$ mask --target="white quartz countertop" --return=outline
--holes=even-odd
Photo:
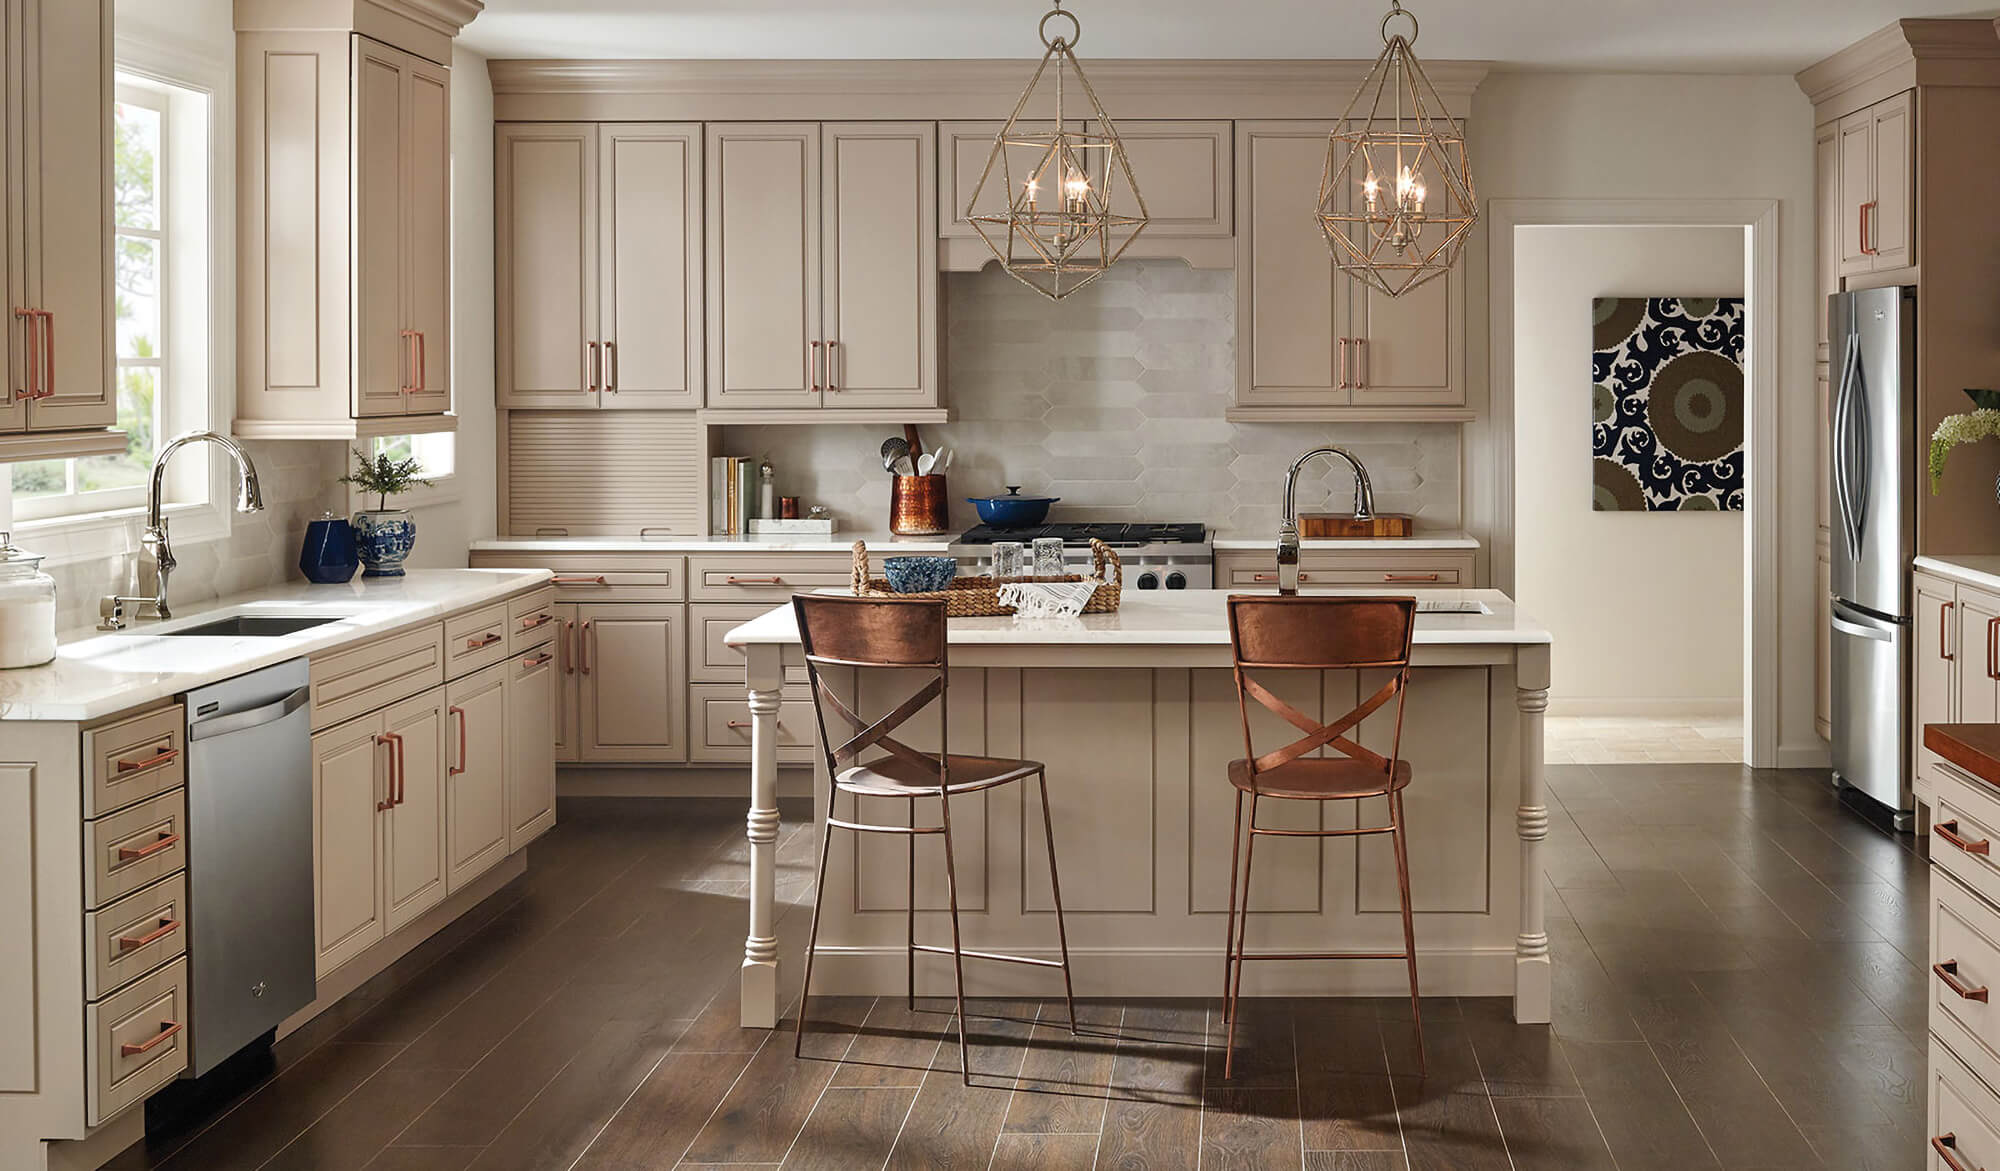
[[[1958,583],[2000,593],[2000,555],[1951,555],[1947,556],[1918,556],[1913,563],[1917,570],[1946,578]]]
[[[172,621],[134,620],[127,631],[107,633],[88,627],[60,634],[56,660],[43,666],[0,671],[0,720],[85,721],[107,716],[267,666],[381,635],[522,591],[550,578],[548,570],[464,569],[412,570],[402,578],[355,579],[339,586],[292,582],[178,608]],[[161,633],[233,615],[339,615],[338,620],[281,637],[211,636],[169,637]]]
[[[1462,531],[1420,532],[1408,538],[1301,538],[1301,547],[1306,550],[1476,550],[1481,546],[1477,539]],[[1250,551],[1275,553],[1277,541],[1276,534],[1217,532],[1212,539],[1213,548],[1218,551]]]
[[[542,538],[492,538],[473,541],[469,547],[476,552],[564,553],[575,552],[662,553],[770,551],[795,552],[849,552],[855,540],[864,540],[871,550],[893,548],[899,553],[942,554],[956,537],[951,534],[917,537],[892,535],[886,531],[836,531],[831,537],[809,534],[768,534],[650,539],[608,537]]]
[[[1230,640],[1225,599],[1244,590],[1127,591],[1117,612],[1062,619],[1023,620],[1010,617],[951,618],[947,626],[951,645],[1027,647],[1128,646],[1229,646]],[[1503,592],[1487,589],[1428,589],[1416,594],[1421,604],[1480,603],[1486,613],[1419,612],[1413,639],[1418,646],[1550,644],[1551,633],[1519,610]],[[799,638],[793,609],[788,605],[774,609],[728,632],[725,643],[737,647],[761,644],[798,644]],[[1308,589],[1309,594],[1382,596],[1380,589]]]

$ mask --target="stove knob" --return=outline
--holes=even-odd
[[[1172,590],[1181,590],[1187,588],[1187,580],[1183,573],[1177,571],[1169,574],[1165,582],[1165,588]]]
[[[1136,588],[1144,590],[1160,589],[1160,583],[1157,575],[1149,571],[1139,575],[1136,581]]]

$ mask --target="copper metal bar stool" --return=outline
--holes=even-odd
[[[1411,780],[1410,764],[1399,756],[1416,603],[1412,597],[1237,596],[1227,599],[1246,757],[1229,762],[1228,780],[1237,789],[1225,966],[1224,1001],[1227,1026],[1225,1079],[1233,1075],[1233,1049],[1243,967],[1247,961],[1325,959],[1402,959],[1407,965],[1420,1064],[1424,1068],[1421,1021],[1407,851],[1401,793]],[[1402,952],[1248,953],[1244,949],[1256,837],[1355,837],[1389,833],[1393,841],[1405,947]],[[1292,707],[1252,677],[1252,671],[1377,670],[1393,671],[1391,679],[1341,718],[1325,725]],[[1260,800],[1355,801],[1385,796],[1389,813],[1387,825],[1343,829],[1282,830],[1257,825]],[[1260,755],[1252,742],[1248,704],[1253,700],[1304,734],[1285,746]],[[1389,755],[1384,756],[1357,743],[1348,733],[1394,699],[1395,726]],[[1250,802],[1249,842],[1243,846],[1244,797]],[[1241,857],[1242,910],[1239,915],[1237,860]],[[1329,747],[1340,755],[1307,755]]]
[[[794,595],[793,603],[804,648],[829,779],[828,815],[821,843],[814,907],[801,994],[795,1056],[801,1055],[811,974],[825,884],[828,849],[833,829],[905,836],[909,849],[907,998],[913,1006],[915,953],[926,952],[953,956],[962,1078],[970,1085],[963,965],[965,957],[1061,969],[1072,1034],[1076,1033],[1076,1019],[1044,764],[1034,761],[949,754],[946,733],[948,671],[945,606],[941,600]],[[967,950],[961,940],[949,798],[1004,786],[1033,776],[1040,787],[1061,961]],[[873,723],[862,718],[828,686],[821,672],[827,667],[928,672],[930,677],[917,691]],[[937,834],[943,840],[952,944],[949,948],[915,942],[915,862],[917,837]],[[890,734],[935,701],[939,710],[939,747],[935,754],[915,750]],[[908,825],[879,825],[859,821],[858,800],[862,795],[908,799]],[[915,818],[919,798],[939,800],[940,824],[920,827]],[[857,809],[855,821],[836,817],[835,803],[840,793],[849,793]],[[828,725],[834,720],[842,727],[838,743]],[[859,758],[871,749],[883,753],[866,761]]]

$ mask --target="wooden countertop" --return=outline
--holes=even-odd
[[[1985,723],[1981,724],[1931,724],[1924,726],[1923,745],[1946,760],[1989,784],[2000,786],[2000,724]]]

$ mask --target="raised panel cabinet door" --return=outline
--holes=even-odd
[[[933,123],[837,123],[822,127],[823,210],[824,404],[828,409],[935,405],[938,400],[937,322],[938,300],[937,234],[935,217],[936,141]]]
[[[609,124],[599,127],[600,245],[600,339],[603,349],[602,406],[608,408],[699,407],[703,380],[703,225],[702,134],[698,124]]]
[[[1865,110],[1840,118],[1836,126],[1837,178],[1838,200],[1836,210],[1839,247],[1839,271],[1842,276],[1870,272],[1874,267],[1874,256],[1864,248],[1864,215],[1873,210],[1867,206],[1874,200],[1873,120],[1870,111]]]
[[[708,383],[705,401],[709,407],[754,407],[811,408],[821,406],[824,363],[821,326],[820,126],[816,123],[709,124],[706,129],[706,250]]]
[[[37,921],[35,827],[37,763],[30,761],[0,762],[0,929],[13,944],[0,951],[0,1027],[0,1093],[32,1093],[37,1089],[39,1024],[36,990],[37,954],[34,944]]]
[[[557,653],[554,706],[551,729],[555,761],[573,764],[580,760],[580,703],[583,677],[578,670],[578,604],[560,602],[555,609],[561,628],[556,641]]]
[[[353,144],[353,191],[354,411],[357,417],[404,414],[417,379],[408,315],[406,194],[409,189],[406,141],[409,54],[358,35],[352,40]]]
[[[1144,201],[1148,223],[1138,239],[1206,237],[1227,237],[1233,232],[1233,124],[1226,121],[1119,121],[1116,127],[1131,169],[1131,181]],[[1114,205],[1129,206],[1127,176],[1114,170],[1106,187],[1103,167],[1094,170],[1092,183],[1110,192]],[[1100,123],[1091,122],[1090,130],[1101,133]]]
[[[1959,587],[1955,593],[1953,615],[1956,632],[1951,644],[1954,655],[1957,710],[1956,719],[1970,723],[2000,722],[2000,598],[1965,587]]]
[[[506,719],[508,852],[517,851],[554,825],[556,817],[555,765],[551,724],[556,694],[556,655],[546,646],[511,659],[506,668]]]
[[[1351,281],[1337,272],[1315,218],[1317,194],[1326,162],[1328,123],[1246,122],[1237,124],[1236,160],[1238,197],[1236,251],[1238,311],[1248,322],[1239,325],[1237,406],[1344,407],[1352,402],[1344,345]]]
[[[1914,173],[1915,165],[1914,92],[1907,91],[1871,106],[1874,207],[1870,210],[1868,229],[1874,269],[1881,270],[1903,268],[1915,262],[1914,243],[1916,230],[1914,194]]]
[[[1816,301],[1813,310],[1816,334],[1816,361],[1823,363],[1830,361],[1828,299],[1841,289],[1841,252],[1839,210],[1839,150],[1836,123],[1830,122],[1817,127],[1815,137],[1815,177],[1816,199],[1815,249]]]
[[[23,167],[22,181],[28,185],[29,304],[43,311],[41,396],[28,405],[28,427],[33,430],[103,427],[116,423],[115,381],[112,376],[109,130],[111,12],[103,0],[41,0],[22,8],[35,14],[38,55],[29,73],[28,103],[18,124],[32,165]]]
[[[1922,786],[1928,766],[1938,758],[1923,746],[1923,727],[1929,723],[1950,723],[1956,719],[1955,685],[1957,651],[1953,641],[1958,629],[1953,614],[1956,602],[1954,585],[1919,573],[1913,574],[1914,609],[1912,615],[1912,755],[1913,775]]]
[[[597,405],[598,241],[598,127],[593,124],[500,123],[496,128],[496,396],[501,408],[577,408]]]
[[[445,689],[437,688],[385,710],[385,734],[396,737],[390,746],[396,765],[393,805],[385,814],[385,929],[393,933],[445,898],[447,887],[447,837],[445,779]]]
[[[1043,156],[1043,149],[1031,144],[1009,145],[1006,166],[994,163],[991,178],[981,186],[1003,121],[961,121],[938,123],[939,180],[937,186],[939,236],[977,239],[980,235],[967,214],[999,214],[1006,211],[1009,191],[1019,191]],[[1029,128],[1035,132],[1046,132],[1052,124],[1046,120]],[[1075,131],[1085,129],[1083,120],[1070,120],[1067,124]],[[1051,186],[1044,178],[1043,187]]]
[[[24,346],[31,320],[14,315],[15,306],[25,307],[25,249],[22,243],[25,207],[22,191],[24,170],[18,133],[0,135],[0,241],[0,290],[6,294],[0,309],[0,371],[4,371],[5,385],[0,387],[0,434],[22,431],[27,425],[29,385]],[[0,98],[15,94],[22,75],[21,0],[0,1],[0,60]],[[8,124],[0,117],[0,127]]]
[[[685,614],[682,605],[585,605],[579,607],[579,671],[583,678],[581,760],[588,762],[678,762],[686,759],[685,701]]]
[[[315,915],[318,975],[323,976],[383,938],[385,933],[382,891],[384,837],[379,805],[387,800],[388,746],[377,741],[384,724],[379,716],[357,718],[313,737]]]
[[[416,389],[406,396],[405,413],[440,414],[451,408],[451,183],[450,76],[448,68],[411,55],[405,73],[405,234],[406,328],[416,332],[416,353],[412,360]]]
[[[447,893],[458,890],[510,853],[507,808],[508,718],[505,688],[509,664],[502,662],[447,685],[445,747],[448,763],[445,786]]]
[[[1466,717],[1502,703],[1511,714],[1514,696],[1491,697],[1489,669],[1483,668],[1420,668],[1411,672],[1401,727],[1399,754],[1411,763],[1413,778],[1403,795],[1412,902],[1420,912],[1488,912],[1490,898],[1508,897],[1487,887],[1491,848],[1489,808],[1492,802],[1490,730],[1495,722],[1474,723]],[[1392,840],[1386,835],[1362,838],[1357,845],[1356,909],[1365,913],[1400,910]],[[1398,744],[1393,703],[1365,720],[1356,739],[1366,747],[1387,756]],[[1386,825],[1387,801],[1379,798],[1360,802],[1353,814],[1358,825]],[[1370,696],[1390,679],[1385,672],[1360,672],[1358,697]]]

